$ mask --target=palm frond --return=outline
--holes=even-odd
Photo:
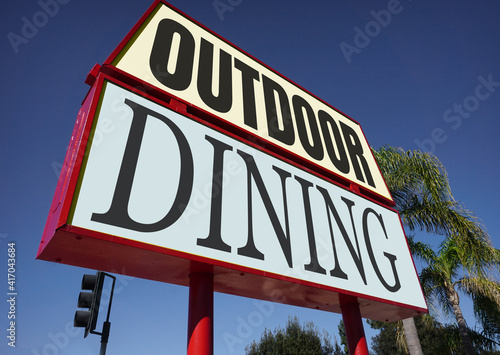
[[[492,301],[491,299],[478,294],[473,295],[473,307],[475,315],[479,322],[483,328],[483,333],[488,337],[495,339],[500,343],[500,309],[497,303]]]
[[[406,201],[408,196],[424,190],[428,191],[435,201],[441,200],[452,199],[451,191],[446,171],[444,167],[437,157],[429,153],[418,151],[405,151],[400,148],[385,146],[373,152],[379,164],[379,166],[389,188],[393,194],[396,203]]]
[[[461,291],[474,297],[479,296],[483,298],[489,299],[491,303],[497,307],[500,312],[500,285],[497,281],[482,277],[463,277],[457,282],[457,286]]]
[[[410,250],[413,256],[423,260],[424,261],[428,264],[430,264],[434,261],[436,257],[436,253],[434,251],[430,246],[430,245],[420,242],[416,242],[413,237],[407,237]]]

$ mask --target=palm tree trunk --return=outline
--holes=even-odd
[[[459,305],[459,297],[457,292],[452,288],[448,290],[448,295],[449,301],[452,306],[457,322],[464,350],[467,355],[473,355],[476,353],[468,333],[466,323]]]
[[[410,355],[423,355],[420,342],[418,336],[416,326],[413,318],[408,318],[403,320],[403,325],[407,343]]]

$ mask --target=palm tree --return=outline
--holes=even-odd
[[[476,234],[469,234],[470,230],[477,231],[478,236],[485,237],[482,229],[476,218],[456,201],[452,195],[446,171],[439,159],[432,154],[419,151],[404,151],[403,149],[384,146],[378,150],[374,150],[374,154],[395,203],[395,207],[398,211],[404,224],[412,231],[418,229],[430,233],[446,235],[456,234],[475,238]]]
[[[438,214],[431,213],[434,201],[444,201],[453,200],[446,172],[442,164],[435,156],[418,151],[406,152],[400,148],[385,146],[377,150],[372,150],[395,203],[395,207],[398,211],[404,224],[411,230],[418,228],[433,233],[441,233],[445,228],[447,219]],[[423,355],[413,317],[403,320],[403,322],[408,348],[411,355]]]
[[[500,252],[492,247],[488,240],[477,238],[461,238],[453,234],[441,244],[439,252],[435,253],[429,245],[419,242],[414,242],[411,238],[409,242],[413,255],[419,257],[425,261],[427,265],[420,273],[420,279],[425,293],[432,303],[441,305],[445,312],[454,314],[456,319],[460,335],[466,354],[475,354],[474,348],[468,333],[468,329],[460,307],[459,291],[471,296],[478,320],[482,323],[484,329],[488,329],[498,323],[500,319],[500,283],[491,278],[489,271],[497,269],[500,264]],[[488,314],[485,318],[485,301],[488,305]],[[488,320],[496,318],[496,322]],[[472,245],[470,241],[476,242]]]
[[[373,151],[382,173],[395,202],[395,207],[399,212],[404,224],[412,231],[417,229],[430,233],[460,236],[456,238],[462,247],[483,242],[489,242],[488,236],[472,213],[466,210],[453,198],[446,171],[443,165],[434,155],[418,151],[405,151],[401,149],[386,146]],[[409,350],[412,355],[423,354],[420,345],[413,318],[403,320],[404,328]]]

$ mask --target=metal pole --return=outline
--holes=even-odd
[[[105,321],[103,324],[103,328],[101,338],[101,340],[100,355],[104,355],[106,354],[106,350],[109,337],[110,329],[110,323],[109,321]]]
[[[349,354],[354,355],[368,355],[368,349],[363,327],[363,325],[358,302],[356,297],[344,295],[341,294],[339,297],[341,310],[345,328],[346,335],[348,343]]]
[[[101,333],[93,331],[90,332],[101,336],[101,340],[100,355],[106,355],[107,344],[109,339],[110,329],[110,323],[109,321],[113,297],[116,278],[115,276],[99,271],[103,275],[107,276],[113,279],[110,296],[110,299],[108,305],[106,320],[103,322],[102,331]]]
[[[195,272],[190,275],[189,298],[188,333],[188,342],[187,355],[213,355],[213,273],[207,272]]]

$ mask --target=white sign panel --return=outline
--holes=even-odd
[[[95,132],[87,160],[84,165],[68,222],[71,225],[225,263],[311,283],[352,292],[372,298],[386,300],[426,310],[426,305],[398,215],[395,211],[370,201],[182,115],[109,82],[105,82],[100,109],[96,113]]]
[[[295,155],[357,184],[389,201],[392,199],[359,124],[341,113],[282,76],[201,26],[161,2],[134,35],[125,39],[119,53],[115,53],[105,64],[109,64],[150,84],[159,89],[170,93],[266,141],[285,149]]]

